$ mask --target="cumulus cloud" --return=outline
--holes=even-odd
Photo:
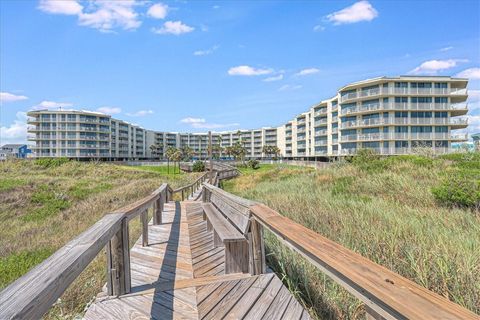
[[[16,112],[16,118],[13,123],[8,126],[2,126],[0,129],[0,144],[15,143],[26,143],[27,129],[27,116],[25,112]]]
[[[303,87],[300,85],[292,85],[286,84],[282,86],[277,90],[280,91],[291,91],[300,89]]]
[[[163,19],[167,16],[168,10],[168,6],[162,3],[158,3],[153,5],[148,9],[147,14],[147,15],[155,19]]]
[[[134,7],[143,5],[143,2],[132,0],[117,0],[113,1],[91,0],[85,8],[77,0],[41,0],[38,7],[41,11],[52,14],[77,15],[79,25],[97,29],[102,32],[113,32],[114,29],[119,28],[126,30],[132,30],[137,28],[143,23],[139,20],[139,16]]]
[[[38,7],[41,11],[52,14],[74,15],[78,15],[82,13],[83,7],[78,1],[74,0],[40,0]]]
[[[45,100],[36,105],[31,108],[33,110],[53,109],[63,108],[64,107],[68,107],[72,106],[72,103],[65,102],[61,102],[49,101]]]
[[[278,74],[280,75],[270,77],[263,79],[263,81],[268,82],[279,81],[283,79],[284,78],[283,74]]]
[[[164,25],[160,28],[152,28],[152,32],[156,33],[157,34],[169,34],[178,35],[191,32],[194,31],[194,27],[189,26],[180,21],[168,21],[164,23]]]
[[[457,66],[460,63],[464,62],[468,62],[468,60],[462,59],[449,59],[445,60],[431,60],[423,62],[422,64],[409,72],[411,74],[428,74],[432,75],[444,70],[450,69]]]
[[[316,25],[313,27],[313,31],[316,32],[320,32],[325,30],[326,28],[324,26],[320,25]]]
[[[239,66],[233,67],[228,70],[228,74],[234,76],[254,76],[265,75],[273,73],[273,69],[266,69],[256,68],[246,65],[241,65],[243,66]]]
[[[139,111],[132,113],[125,113],[129,116],[136,117],[141,117],[149,115],[154,114],[154,111],[152,110],[139,110]]]
[[[349,24],[364,21],[370,21],[378,17],[378,13],[376,9],[367,1],[359,1],[350,6],[345,8],[341,10],[330,14],[326,16],[326,19],[336,25],[345,24]]]
[[[480,115],[469,115],[467,116],[468,120],[468,128],[467,128],[470,133],[476,133],[480,132]]]
[[[0,102],[3,103],[19,101],[28,99],[28,97],[21,95],[16,95],[11,93],[5,92],[0,92]]]
[[[193,53],[196,56],[202,56],[211,54],[215,51],[221,46],[218,45],[216,45],[208,49],[204,50],[198,50]]]
[[[116,114],[122,113],[121,112],[121,108],[117,107],[112,107],[104,106],[106,107],[101,107],[96,110],[98,112],[99,112],[111,115]]]
[[[222,124],[214,123],[209,123],[205,120],[207,119],[202,118],[186,117],[188,118],[181,119],[180,122],[189,125],[194,128],[201,129],[199,128],[206,129],[216,129],[230,127],[239,126],[239,124],[237,123]]]
[[[456,77],[467,78],[471,80],[480,80],[480,68],[478,67],[473,67],[475,68],[470,68],[462,71],[456,75]]]
[[[320,70],[316,68],[307,68],[305,69],[304,69],[295,74],[295,76],[302,76],[314,74],[320,72]]]

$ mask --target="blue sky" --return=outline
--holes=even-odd
[[[480,1],[291,1],[229,1],[225,2],[189,1],[52,1],[0,0],[0,78],[1,104],[0,109],[1,143],[26,141],[25,112],[34,108],[63,106],[76,109],[99,110],[111,113],[115,117],[140,125],[148,129],[187,132],[217,131],[280,125],[319,101],[333,96],[338,88],[350,82],[378,76],[394,76],[408,74],[461,75],[470,77],[470,132],[480,131]]]

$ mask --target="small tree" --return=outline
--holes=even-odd
[[[173,158],[174,153],[178,150],[174,147],[171,146],[167,148],[165,155],[167,159],[167,173],[169,173],[169,163]]]
[[[176,149],[174,153],[172,155],[172,160],[174,163],[174,174],[175,172],[175,163],[177,163],[178,165],[178,173],[180,173],[180,166],[179,164],[181,160],[182,160],[183,154],[181,150],[177,149]]]
[[[262,151],[269,159],[272,153],[272,146],[266,145],[264,145],[262,149]]]
[[[187,146],[183,146],[180,150],[182,154],[182,160],[187,162],[191,160],[194,154],[194,150],[191,147]]]
[[[279,155],[280,155],[281,151],[277,146],[272,146],[271,150],[271,154],[273,154],[274,158],[274,160],[277,160]]]

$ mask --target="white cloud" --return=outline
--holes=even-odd
[[[104,106],[106,107],[101,107],[97,109],[97,111],[103,113],[111,115],[116,114],[122,113],[121,112],[121,108],[117,107],[112,107]]]
[[[300,85],[292,85],[286,84],[282,86],[277,90],[280,91],[291,91],[300,89],[303,87]]]
[[[169,9],[168,6],[162,3],[158,3],[153,5],[148,9],[147,14],[148,15],[153,18],[158,19],[163,19],[167,16],[168,10]]]
[[[364,21],[370,21],[377,17],[378,13],[376,9],[367,1],[359,1],[350,6],[326,16],[326,19],[336,25],[354,23]]]
[[[306,68],[308,69],[304,69],[295,74],[295,76],[302,76],[314,74],[320,72],[320,70],[316,68]]]
[[[103,32],[113,32],[113,29],[118,28],[126,30],[130,30],[138,28],[142,23],[139,19],[139,14],[135,11],[134,7],[139,6],[144,4],[144,2],[133,0],[117,0],[113,1],[95,0],[88,1],[85,8],[77,0],[41,0],[38,8],[47,13],[53,14],[76,15],[78,18],[78,25],[85,26],[97,29]]]
[[[450,69],[457,66],[460,63],[464,62],[468,62],[468,60],[462,59],[450,59],[446,60],[431,60],[423,62],[422,64],[409,72],[411,74],[435,74],[441,71],[445,70]]]
[[[152,110],[142,110],[132,113],[125,113],[129,116],[136,117],[141,117],[149,115],[154,114],[154,111]]]
[[[283,79],[284,78],[283,74],[278,74],[280,75],[270,77],[263,79],[263,81],[268,82],[279,81]]]
[[[83,7],[78,1],[74,0],[40,0],[38,8],[42,11],[52,14],[74,15],[78,15],[82,13]]]
[[[141,3],[134,0],[125,0],[107,1],[95,0],[90,3],[89,10],[85,10],[78,15],[80,25],[94,28],[104,32],[112,32],[113,29],[117,28],[121,28],[125,30],[130,30],[138,28],[142,22],[138,19],[139,15],[133,8]]]
[[[72,103],[63,102],[59,102],[49,101],[45,100],[40,103],[39,104],[32,107],[31,110],[53,109],[56,109],[64,107],[68,107],[72,106]]]
[[[241,65],[243,66],[239,66],[233,67],[228,70],[228,74],[234,76],[254,76],[271,74],[273,71],[273,69],[263,69],[251,67],[246,65]]]
[[[221,46],[218,45],[216,45],[208,49],[204,50],[198,50],[193,53],[196,56],[202,56],[211,54],[215,51]]]
[[[2,126],[0,129],[0,144],[15,143],[26,143],[27,131],[27,116],[25,112],[16,112],[16,118],[12,124],[7,127]]]
[[[206,119],[202,118],[187,117],[179,121],[182,123],[190,125],[191,127],[199,129],[199,128],[206,129],[214,129],[230,127],[239,126],[239,124],[237,123],[224,124],[210,123],[207,122]]]
[[[168,21],[164,23],[164,25],[160,28],[152,28],[152,32],[156,33],[157,34],[169,34],[178,35],[191,32],[195,30],[194,29],[193,27],[187,25],[180,21]]]
[[[456,75],[456,77],[465,78],[467,78],[471,80],[480,80],[480,68],[478,67],[473,67],[475,68],[471,68],[464,70]]]
[[[454,46],[446,46],[448,47],[441,48],[440,51],[443,52],[449,51],[454,48],[452,47]]]
[[[468,90],[468,100],[472,102],[476,101],[480,101],[480,90]]]
[[[5,92],[0,92],[0,102],[2,103],[19,101],[28,99],[28,97],[21,95],[16,95],[11,93]]]
[[[316,32],[320,32],[325,30],[326,28],[324,26],[320,25],[316,25],[313,27],[313,31]]]
[[[221,7],[219,5],[215,5],[211,8],[215,9],[219,9]]]
[[[480,115],[467,115],[468,121],[468,126],[467,130],[471,133],[476,133],[480,132]]]

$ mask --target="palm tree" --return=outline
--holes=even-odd
[[[178,173],[180,173],[180,167],[179,162],[182,160],[183,154],[181,150],[176,149],[174,153],[172,155],[172,159],[174,162],[174,174],[175,172],[175,163],[178,163]]]
[[[167,173],[169,173],[169,164],[170,160],[173,158],[173,154],[178,150],[175,147],[169,146],[166,151],[167,165]]]
[[[180,150],[182,154],[182,160],[185,161],[190,161],[193,155],[194,155],[194,151],[191,147],[187,146],[183,146]]]

